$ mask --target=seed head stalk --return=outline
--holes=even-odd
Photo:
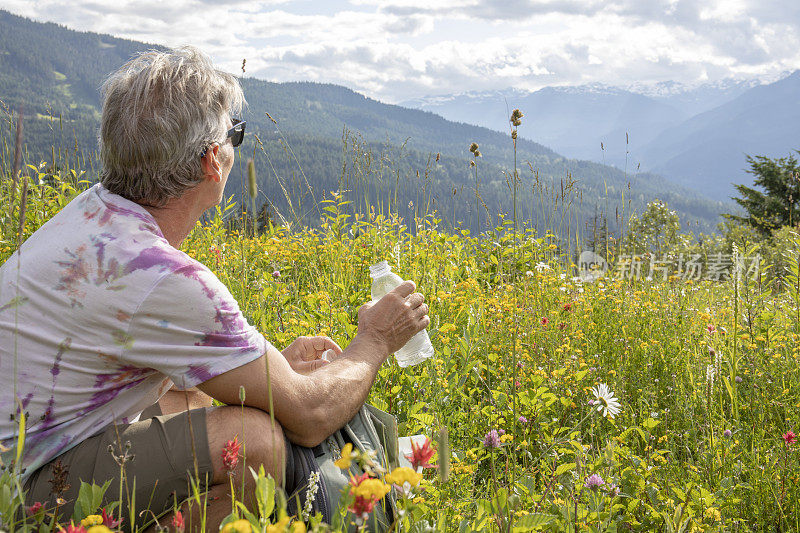
[[[22,494],[22,489],[19,482],[19,476],[22,472],[21,467],[26,418],[23,405],[18,396],[18,376],[19,371],[18,364],[19,360],[18,343],[19,306],[15,306],[14,310],[13,383],[13,395],[18,404],[18,434],[17,455],[14,465],[14,476],[18,495]],[[23,182],[22,197],[20,201],[18,226],[17,243],[15,298],[19,302],[20,294],[21,254],[21,247],[26,218],[27,192],[28,182],[26,177]],[[20,107],[16,127],[15,148],[11,188],[11,197],[10,208],[13,218],[13,208],[21,170],[22,133],[23,129],[22,123],[23,115],[22,107]]]
[[[510,119],[512,130],[511,135],[513,143],[513,173],[512,196],[513,230],[512,258],[514,262],[511,269],[511,279],[513,295],[513,304],[515,308],[513,315],[512,344],[512,395],[513,427],[512,431],[514,446],[518,446],[519,441],[518,428],[518,417],[519,419],[517,396],[518,361],[517,346],[519,321],[516,309],[519,304],[518,286],[517,279],[519,259],[517,203],[518,174],[517,159],[517,129],[521,122],[523,115],[519,109],[515,109],[512,113]],[[517,474],[517,468],[512,468],[511,487],[516,486]]]
[[[478,175],[477,158],[481,157],[481,153],[479,150],[479,145],[474,142],[470,144],[469,151],[473,154],[473,159],[470,163],[470,166],[474,169],[475,179],[475,191],[476,209],[475,213],[476,217],[475,221],[476,223],[475,228],[479,235],[480,233],[480,205],[479,182]]]

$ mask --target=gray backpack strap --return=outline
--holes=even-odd
[[[320,472],[320,481],[317,485],[317,489],[311,508],[311,515],[321,511],[324,521],[329,522],[330,518],[329,499],[326,487],[322,480],[322,475],[316,457],[316,448],[313,449],[293,444],[286,439],[286,475],[284,479],[284,489],[287,494],[287,512],[291,515],[299,515],[306,505],[306,498],[310,475],[314,472]]]
[[[390,428],[394,426],[394,435],[396,435],[396,419],[391,415],[369,405],[364,405],[355,416],[343,429],[351,438],[354,446],[358,447],[361,451],[375,451],[377,460],[382,468],[388,473],[393,469],[387,450],[387,445],[392,445],[394,452],[394,460],[397,461],[398,449],[398,443],[397,438],[389,439],[390,432],[383,421],[389,422]],[[394,488],[384,499],[383,509],[387,527],[399,516],[396,498],[396,491]],[[374,413],[382,416],[378,418]],[[380,431],[376,428],[380,426]]]
[[[375,452],[376,461],[388,472],[397,466],[398,447],[396,418],[371,406],[362,406],[350,422],[328,437],[319,445],[312,449],[305,448],[287,443],[287,473],[284,479],[292,483],[285,486],[294,492],[297,498],[290,495],[289,502],[292,511],[297,512],[305,503],[305,493],[310,473],[317,470],[320,474],[320,481],[312,512],[322,511],[324,521],[330,524],[339,508],[342,490],[349,485],[350,475],[358,476],[364,471],[354,462],[348,470],[342,470],[333,463],[341,457],[341,449],[349,442],[361,452]],[[372,532],[388,531],[392,524],[399,515],[396,500],[396,490],[392,490],[374,509],[366,525],[366,530]],[[356,527],[351,525],[346,529],[355,533]]]
[[[384,449],[389,466],[389,470],[399,467],[399,452],[398,425],[396,417],[371,405],[367,404],[365,407],[377,431],[380,443]]]

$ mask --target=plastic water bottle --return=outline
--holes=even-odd
[[[398,365],[403,368],[416,365],[433,356],[434,350],[430,341],[427,331],[423,329],[412,337],[404,346],[397,351],[395,355]],[[403,282],[399,276],[391,271],[391,268],[385,260],[369,267],[372,280],[371,293],[372,302],[376,302]]]

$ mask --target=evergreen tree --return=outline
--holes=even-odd
[[[724,215],[728,219],[749,225],[765,236],[782,227],[800,224],[800,208],[796,205],[800,199],[800,170],[797,159],[793,155],[785,158],[771,159],[764,156],[747,157],[747,161],[750,166],[748,173],[755,175],[754,186],[761,188],[763,192],[742,184],[735,185],[741,197],[733,199],[746,210],[748,216]]]

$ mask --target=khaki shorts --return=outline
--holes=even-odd
[[[137,526],[144,524],[154,517],[149,512],[139,513],[148,509],[158,516],[190,496],[189,474],[194,476],[196,459],[201,489],[207,488],[206,480],[210,481],[213,475],[206,428],[206,409],[197,409],[186,412],[152,417],[132,424],[111,426],[89,438],[36,471],[25,484],[27,506],[39,500],[48,510],[55,507],[55,496],[51,494],[52,464],[59,461],[69,469],[68,480],[70,487],[63,497],[68,503],[59,507],[60,523],[69,523],[82,481],[101,485],[111,479],[103,504],[119,500],[120,465],[109,450],[110,445],[117,458],[130,446],[127,453],[133,457],[125,463],[126,483],[123,487],[122,530],[131,530],[128,492],[134,505]],[[194,438],[190,434],[190,420]],[[119,516],[116,509],[113,516]]]

